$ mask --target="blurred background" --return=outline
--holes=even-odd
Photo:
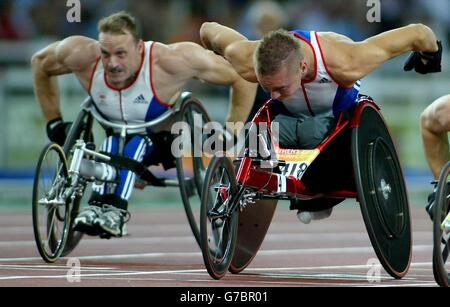
[[[33,93],[31,73],[29,62],[33,53],[53,42],[71,35],[83,35],[97,38],[97,20],[119,10],[127,10],[136,16],[140,23],[143,39],[171,43],[185,40],[199,42],[199,28],[203,21],[216,21],[236,29],[252,39],[256,39],[268,31],[279,28],[338,32],[358,41],[383,31],[413,23],[428,24],[445,44],[444,73],[427,76],[403,72],[403,65],[407,54],[386,64],[363,81],[362,92],[372,96],[382,108],[389,126],[394,134],[405,170],[410,191],[425,191],[430,189],[428,183],[431,179],[421,147],[419,127],[419,117],[422,110],[435,99],[450,92],[450,80],[448,54],[450,39],[450,0],[380,0],[381,8],[380,22],[368,23],[367,14],[370,9],[367,0],[283,0],[278,1],[256,0],[232,0],[228,1],[208,0],[169,0],[165,1],[143,0],[81,0],[81,23],[69,23],[65,17],[69,8],[66,0],[0,0],[0,204],[27,203],[31,196],[31,187],[34,168],[40,151],[47,141],[44,122]],[[228,108],[227,89],[194,82],[185,89],[191,91],[203,101],[214,119],[222,120]],[[80,103],[86,95],[74,77],[70,76],[59,77],[63,115],[66,120],[73,120],[78,112]],[[411,195],[415,203],[425,203],[424,192]],[[147,195],[139,194],[144,199]]]

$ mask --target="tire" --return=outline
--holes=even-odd
[[[450,282],[450,276],[448,270],[450,266],[450,263],[448,262],[450,233],[447,233],[441,226],[445,220],[448,220],[447,216],[449,212],[450,186],[449,188],[450,166],[450,161],[444,167],[441,173],[436,193],[433,218],[434,216],[433,227],[433,271],[436,282],[443,287],[448,287]]]
[[[233,258],[237,235],[238,219],[239,209],[236,198],[238,194],[234,171],[231,161],[225,157],[214,157],[209,165],[206,176],[202,194],[200,225],[201,246],[204,263],[210,276],[215,279],[220,279],[225,275],[229,268]]]
[[[195,157],[194,151],[202,148],[204,137],[197,137],[202,134],[204,124],[210,122],[209,116],[201,103],[191,98],[182,104],[177,120],[179,122],[184,122],[188,124],[190,128],[190,135],[178,135],[182,138],[181,147],[185,142],[189,142],[190,146],[190,152],[184,151],[186,148],[180,148],[184,154],[176,159],[176,166],[180,192],[186,215],[191,229],[197,243],[200,247],[200,197],[206,172],[207,165],[209,161],[206,157]],[[202,126],[195,126],[194,115],[196,114],[200,115],[202,120]],[[197,140],[197,144],[193,143]]]
[[[392,277],[399,279],[405,276],[409,268],[411,260],[411,246],[412,242],[410,214],[405,183],[402,171],[395,148],[388,130],[378,110],[372,104],[367,104],[362,107],[360,114],[360,126],[353,129],[352,134],[352,156],[359,201],[363,217],[372,245],[379,260],[384,268]]]
[[[78,139],[83,139],[86,143],[93,142],[93,134],[92,132],[93,118],[88,111],[82,110],[73,124],[72,124],[65,142],[63,148],[68,161],[72,160],[71,159],[71,152],[75,144]],[[73,222],[80,210],[80,206],[83,198],[84,197],[76,196],[72,203],[71,210],[71,222],[68,239],[65,248],[61,255],[62,257],[66,256],[72,252],[79,243],[83,236],[83,232],[73,231]],[[86,188],[86,185],[83,186],[83,192]]]
[[[64,193],[69,182],[68,173],[67,162],[62,148],[55,143],[49,143],[43,150],[40,155],[36,169],[33,187],[32,204],[32,209],[33,227],[35,240],[39,253],[44,260],[49,263],[55,262],[62,254],[66,244],[69,235],[70,221],[70,201],[58,202],[58,200]]]

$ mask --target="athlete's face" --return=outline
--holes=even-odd
[[[127,33],[122,35],[104,33],[100,33],[99,40],[102,60],[105,70],[107,76],[108,82],[117,87],[122,87],[128,84],[134,77],[138,70],[142,60],[143,45],[143,41],[136,42],[132,35]]]
[[[301,87],[302,80],[306,74],[306,65],[303,60],[300,64],[293,68],[288,65],[284,65],[274,74],[265,76],[261,75],[257,76],[259,82],[263,89],[270,94],[271,98],[275,100],[284,100],[295,94],[294,93]]]

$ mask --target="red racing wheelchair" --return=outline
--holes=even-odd
[[[394,144],[378,107],[370,97],[361,96],[359,103],[351,113],[341,115],[332,132],[318,147],[312,150],[296,150],[281,148],[272,132],[271,125],[275,102],[270,100],[261,108],[252,121],[252,126],[267,126],[266,133],[262,132],[257,135],[260,146],[256,155],[246,143],[243,155],[232,163],[228,157],[216,155],[212,160],[207,170],[201,197],[200,237],[203,259],[208,272],[213,279],[220,279],[229,271],[235,274],[243,271],[255,257],[264,239],[274,214],[278,200],[290,200],[294,207],[303,211],[320,211],[332,208],[348,198],[354,198],[359,202],[362,214],[373,248],[383,267],[392,277],[399,279],[405,276],[410,266],[412,237],[409,206],[404,178]],[[268,158],[262,157],[261,150],[271,152]]]

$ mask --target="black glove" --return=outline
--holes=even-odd
[[[69,130],[72,124],[71,122],[64,122],[62,118],[61,117],[56,119],[55,119],[48,122],[47,125],[46,129],[48,138],[53,142],[57,143],[61,146],[63,146],[67,136]]]
[[[408,58],[404,66],[404,71],[410,71],[414,68],[417,73],[423,74],[441,72],[441,67],[442,55],[443,49],[441,41],[437,41],[438,47],[438,52],[412,52]],[[422,63],[424,58],[427,62],[426,64]]]

